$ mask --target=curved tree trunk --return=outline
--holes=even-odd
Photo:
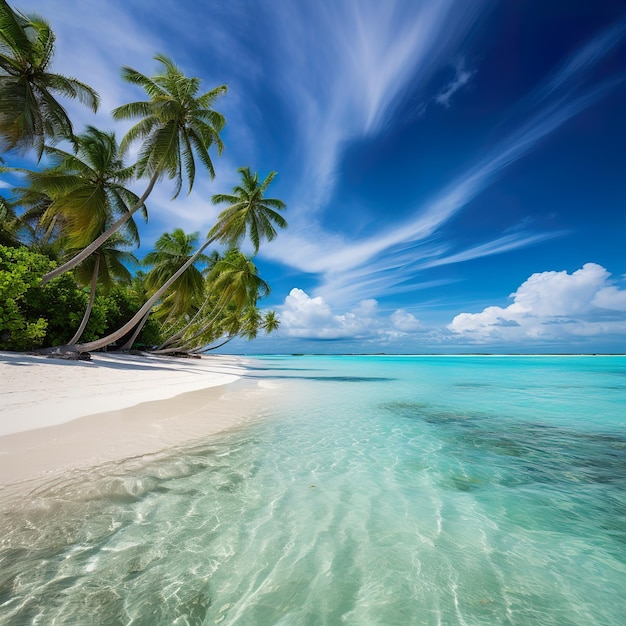
[[[160,345],[157,349],[158,350],[166,348],[183,337],[185,332],[188,330],[209,302],[209,298],[207,297],[194,315],[186,325],[183,329],[173,334]]]
[[[72,269],[93,253],[116,232],[144,205],[145,201],[152,191],[159,177],[159,172],[155,172],[152,176],[146,190],[132,209],[122,215],[116,222],[84,249],[71,259],[62,265],[43,276],[41,284],[44,285],[51,280]]]
[[[226,340],[219,344],[215,346],[208,347],[204,347],[201,349],[193,350],[192,353],[202,353],[211,351],[219,348],[223,346],[231,341],[237,337],[239,335],[231,335],[233,336],[229,336]]]
[[[58,216],[54,215],[51,220],[50,224],[47,228],[41,243],[42,247],[43,246],[47,245],[49,241],[58,220]]]
[[[103,348],[120,339],[134,328],[151,309],[152,307],[181,275],[182,275],[187,268],[191,266],[207,247],[217,239],[219,235],[209,238],[198,249],[193,256],[188,259],[141,308],[126,324],[116,331],[101,339],[83,344],[78,344],[77,347],[81,353]]]
[[[209,301],[209,297],[207,297],[204,303],[191,321],[180,331],[176,333],[156,349],[159,353],[163,349],[170,347],[184,337],[184,333],[191,327],[201,310]],[[213,314],[209,321],[204,325],[199,333],[197,333],[188,339],[182,342],[181,346],[185,345],[202,334],[213,324],[228,302],[228,298],[222,298],[223,301],[221,305]],[[218,306],[220,303],[218,300]]]
[[[87,307],[80,325],[74,336],[70,340],[67,345],[74,345],[79,340],[83,333],[89,319],[95,298],[96,293],[97,281],[99,273],[100,259],[99,253],[96,257],[91,283],[90,296]]]
[[[151,313],[150,309],[145,315],[142,320],[138,323],[132,335],[129,339],[119,350],[126,351],[131,350],[134,343],[143,328],[149,317]]]

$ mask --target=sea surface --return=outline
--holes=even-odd
[[[48,487],[4,510],[0,522],[0,625],[57,625],[334,625],[440,625],[617,626],[626,623],[626,356],[521,357],[267,356],[253,360],[246,381],[264,394],[255,418],[243,427],[149,460],[90,473]]]

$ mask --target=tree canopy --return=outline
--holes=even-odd
[[[252,339],[260,332],[274,332],[280,324],[274,311],[261,311],[257,304],[271,293],[251,257],[238,250],[248,240],[256,256],[263,242],[273,240],[287,224],[281,213],[285,208],[283,201],[265,195],[276,174],[273,170],[263,179],[248,167],[239,167],[240,181],[229,194],[216,193],[206,202],[225,206],[204,239],[175,225],[155,240],[154,247],[139,260],[130,250],[140,245],[141,227],[133,218],[139,211],[148,219],[147,201],[155,186],[165,179],[174,181],[174,201],[185,186],[188,194],[200,173],[215,178],[213,156],[222,154],[225,117],[213,107],[227,91],[226,84],[204,91],[200,78],[187,76],[168,55],[156,54],[157,70],[151,77],[125,65],[120,72],[123,80],[143,90],[147,98],[120,105],[112,111],[112,121],[134,121],[118,145],[114,132],[88,125],[78,134],[61,101],[75,98],[96,112],[100,97],[87,83],[52,72],[56,35],[43,17],[19,12],[0,0],[0,171],[14,175],[18,184],[0,194],[0,349],[21,350],[68,344],[83,352],[112,346],[160,347],[160,352],[213,350],[237,337]],[[149,180],[141,196],[132,190],[142,178]],[[133,163],[124,162],[131,153],[137,155]],[[24,159],[34,165],[25,168]]]

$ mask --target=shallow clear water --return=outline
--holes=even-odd
[[[622,625],[626,610],[626,357],[267,357],[256,360],[249,376],[268,390],[261,418],[248,426],[143,464],[91,473],[88,478],[40,490],[34,502],[17,503],[3,511],[0,556],[0,624],[92,624],[397,625],[415,624]]]

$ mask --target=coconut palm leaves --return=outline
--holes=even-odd
[[[237,250],[229,250],[223,259],[217,262],[207,277],[207,297],[212,297],[213,305],[207,315],[189,327],[188,331],[177,345],[187,347],[192,346],[200,338],[206,335],[208,340],[216,332],[222,334],[222,327],[227,320],[240,319],[244,311],[254,308],[258,299],[268,296],[270,292],[270,287],[258,274],[258,270],[252,261],[242,253]]]
[[[207,299],[202,307],[203,315],[194,317],[183,329],[163,344],[157,352],[164,353],[181,350],[202,349],[209,344],[221,340],[221,344],[237,336],[254,337],[260,328],[264,328],[264,318],[256,307],[257,301],[270,293],[269,285],[259,276],[257,268],[249,258],[238,250],[231,250],[216,263],[207,276]]]
[[[242,167],[237,170],[241,175],[241,183],[233,188],[233,194],[217,194],[212,197],[213,204],[230,204],[218,217],[218,222],[209,235],[232,247],[238,246],[247,234],[253,244],[255,254],[259,251],[260,240],[272,241],[277,234],[276,228],[285,228],[287,223],[280,213],[285,207],[285,203],[277,199],[265,198],[264,194],[276,175],[276,172],[270,172],[263,182],[259,183],[258,173],[251,174],[249,167]]]
[[[75,139],[75,155],[49,146],[45,149],[52,166],[41,171],[26,171],[29,187],[23,190],[25,201],[38,200],[38,196],[49,199],[41,218],[42,224],[47,227],[55,221],[61,222],[65,249],[81,249],[95,239],[120,215],[126,217],[131,209],[139,200],[137,195],[124,186],[134,178],[133,168],[124,166],[114,134],[88,126],[85,132]],[[134,220],[129,217],[124,226],[124,235],[138,244],[139,238]]]
[[[199,233],[186,234],[182,229],[178,228],[170,233],[165,233],[157,239],[154,250],[146,255],[143,261],[144,265],[152,266],[146,277],[146,287],[150,293],[156,292],[192,255],[198,243]],[[159,307],[159,317],[165,321],[173,321],[189,312],[192,306],[201,302],[204,289],[204,281],[201,270],[195,265],[209,263],[209,258],[205,255],[201,254],[173,284],[170,294],[164,299]]]
[[[71,138],[73,133],[72,124],[66,112],[54,96],[61,96],[80,100],[95,112],[98,107],[99,97],[92,88],[76,79],[49,72],[54,51],[55,35],[46,21],[37,15],[27,16],[12,10],[5,0],[0,0],[0,148],[4,150],[16,149],[24,151],[34,147],[40,158],[43,152],[45,139],[54,142],[62,138]]]
[[[154,58],[164,67],[161,72],[150,78],[131,68],[123,67],[123,77],[128,81],[144,88],[149,97],[147,101],[136,102],[121,106],[113,111],[114,118],[118,120],[142,118],[128,133],[121,142],[122,153],[136,140],[142,140],[136,169],[137,175],[150,177],[147,188],[134,206],[114,223],[101,235],[72,259],[43,277],[43,284],[74,267],[98,248],[142,207],[157,181],[164,176],[175,179],[176,183],[174,198],[180,191],[184,178],[188,178],[188,192],[192,187],[196,173],[195,155],[213,178],[214,170],[208,150],[214,146],[221,152],[222,144],[219,134],[225,124],[223,116],[211,108],[218,97],[226,92],[226,86],[221,86],[198,96],[200,82],[198,78],[187,78],[167,56],[158,55]]]
[[[268,205],[263,195],[276,174],[272,172],[261,185],[258,185],[258,174],[250,175],[249,168],[239,168],[244,180],[243,185],[234,188],[232,197],[239,198],[238,189],[241,188],[245,192],[244,186],[249,181],[255,186],[260,188],[253,196],[254,201],[249,201],[242,205],[239,201],[236,206],[231,206],[220,213],[217,223],[201,246],[179,270],[163,284],[163,285],[144,305],[130,321],[119,330],[99,340],[80,345],[80,349],[85,352],[102,348],[117,340],[137,325],[157,301],[161,298],[184,271],[193,264],[209,245],[218,239],[223,242],[236,241],[241,241],[248,231],[256,250],[262,238],[273,239],[276,235],[274,224],[278,227],[283,228],[287,226],[286,220],[274,209],[279,207],[284,209],[284,203],[279,200],[271,200],[272,206]],[[259,224],[268,225],[272,228],[258,228]],[[214,202],[221,202],[216,200],[214,195]]]
[[[129,67],[123,67],[122,72],[124,80],[144,88],[150,99],[126,104],[112,111],[115,120],[142,119],[129,130],[122,143],[123,150],[136,140],[142,140],[137,166],[139,176],[165,175],[175,180],[174,199],[180,192],[185,176],[188,181],[188,193],[192,189],[196,172],[195,155],[213,178],[215,174],[209,151],[210,147],[215,146],[219,155],[223,147],[219,134],[225,125],[224,117],[212,108],[218,97],[226,93],[227,88],[224,84],[199,96],[200,78],[187,78],[169,57],[161,54],[154,57],[163,67],[161,72],[150,78]]]

